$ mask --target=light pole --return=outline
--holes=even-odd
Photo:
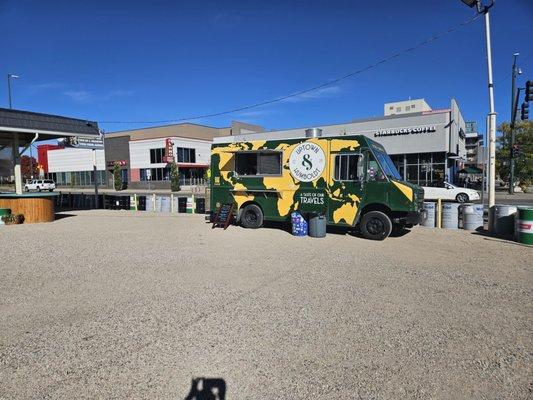
[[[20,77],[17,75],[11,74],[7,74],[8,92],[9,105],[9,109],[12,109],[12,102],[11,85],[11,79],[16,79]]]
[[[462,2],[470,7],[476,7],[478,14],[484,14],[485,20],[486,45],[487,57],[488,82],[489,98],[489,121],[488,132],[489,157],[488,202],[489,208],[493,207],[495,203],[495,159],[496,125],[496,114],[494,104],[494,92],[492,66],[492,57],[491,42],[489,9],[494,5],[494,0],[490,0],[489,5],[484,5],[481,0],[461,0]],[[492,221],[489,217],[489,230],[492,231],[493,225]]]
[[[510,132],[510,145],[509,147],[510,151],[509,160],[510,164],[509,189],[509,194],[514,194],[514,151],[515,135],[514,128],[516,116],[516,111],[517,107],[520,88],[517,92],[516,87],[516,77],[521,74],[521,70],[517,65],[517,57],[519,56],[519,52],[512,55],[514,57],[512,69],[512,92],[511,99]]]

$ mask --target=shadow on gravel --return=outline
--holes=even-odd
[[[531,246],[525,244],[519,243],[514,241],[513,235],[505,235],[493,233],[485,230],[477,230],[470,233],[473,235],[479,236],[483,236],[485,240],[493,241],[503,243],[505,243],[522,247],[530,248]]]
[[[56,213],[55,216],[55,220],[59,220],[64,218],[75,217],[78,215],[72,214],[62,212],[60,213]]]
[[[220,378],[205,378],[202,377],[198,378],[193,378],[191,382],[191,387],[190,391],[185,400],[224,400],[226,392],[226,384],[224,379]]]
[[[327,226],[326,230],[327,234],[339,235],[344,236],[348,235],[362,239],[364,239],[360,233],[357,229],[345,227],[335,226]],[[291,226],[288,222],[265,221],[263,227],[260,229],[270,229],[275,230],[282,231],[292,236]],[[397,238],[402,237],[410,232],[410,230],[405,228],[401,230],[393,230],[388,238]],[[228,229],[246,229],[233,223],[229,225]],[[207,224],[212,222],[206,221]]]

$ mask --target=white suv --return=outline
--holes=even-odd
[[[24,187],[25,191],[36,190],[38,191],[47,190],[51,192],[56,188],[55,182],[53,180],[45,179],[35,179],[27,182]]]

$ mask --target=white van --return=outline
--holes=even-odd
[[[38,191],[47,190],[51,192],[56,188],[55,182],[53,180],[47,179],[35,179],[28,181],[25,185],[24,189],[27,193],[31,190],[36,190]]]

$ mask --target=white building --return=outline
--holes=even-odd
[[[54,180],[58,186],[73,186],[77,187],[90,186],[94,185],[93,175],[94,163],[94,155],[96,155],[97,176],[98,184],[102,185],[106,183],[105,168],[105,157],[103,149],[94,150],[88,149],[64,147],[61,145],[51,145],[47,144],[38,146],[38,160],[39,164],[43,169],[46,177]]]
[[[428,111],[432,110],[429,104],[423,99],[412,99],[414,100],[409,100],[387,103],[384,104],[384,116],[388,116],[395,115],[412,113]]]

